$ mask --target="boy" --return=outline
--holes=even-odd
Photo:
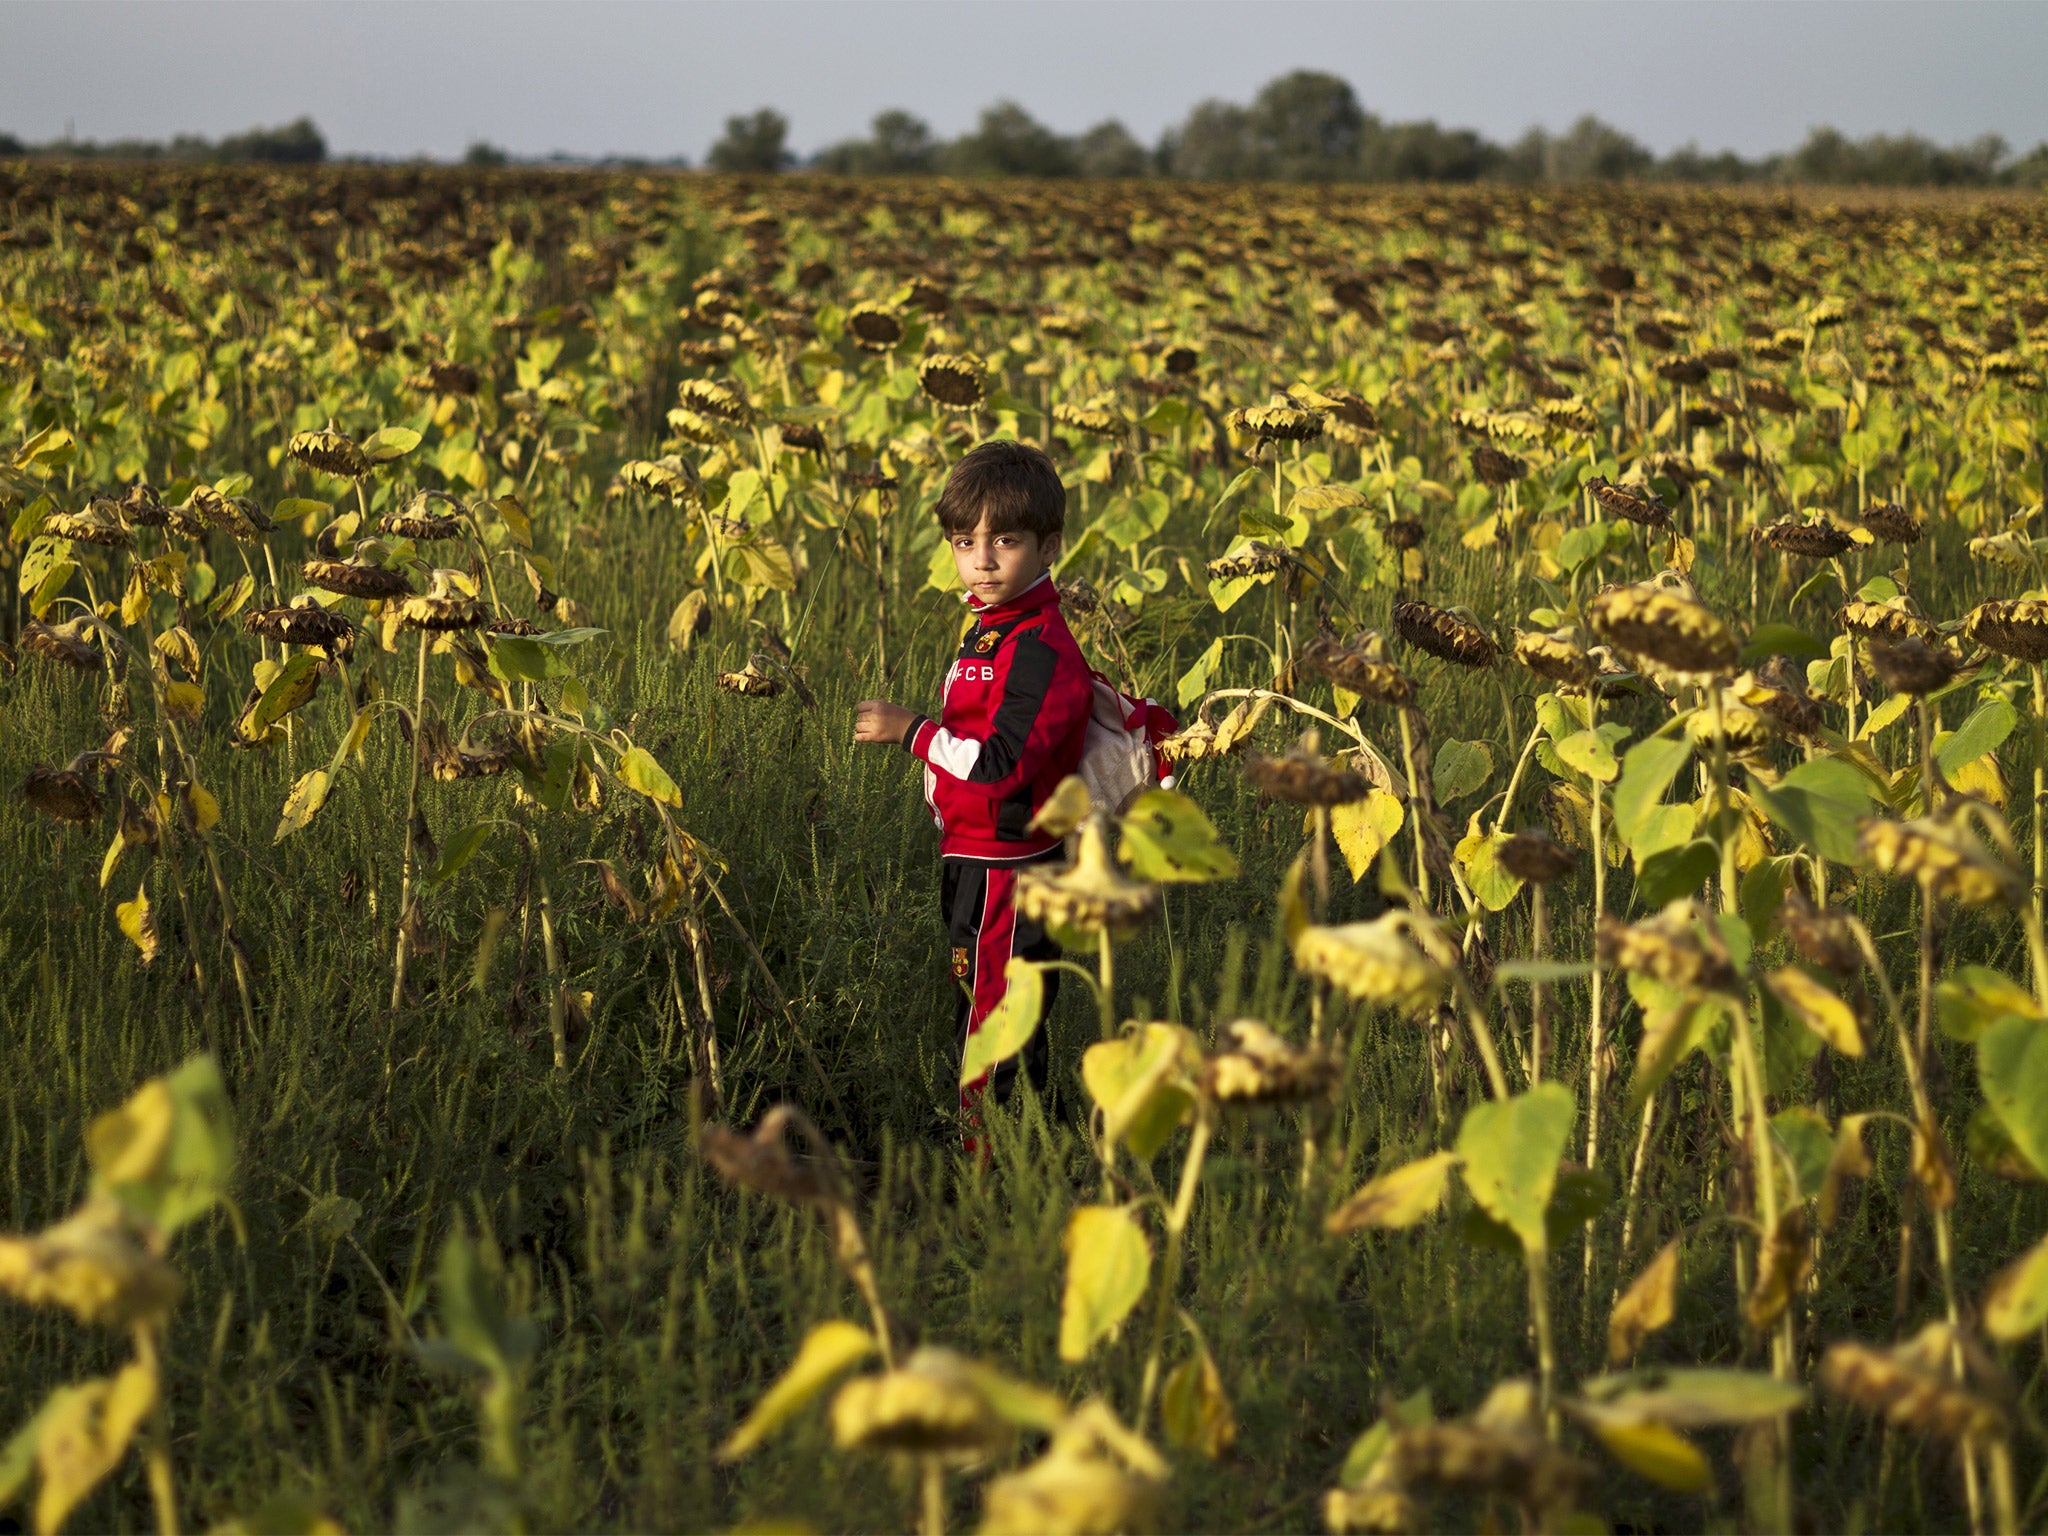
[[[857,705],[856,743],[899,743],[925,765],[925,794],[941,832],[941,898],[952,942],[952,974],[963,991],[958,1033],[962,1048],[1004,996],[1009,958],[1053,959],[1060,951],[1039,926],[1017,915],[1013,902],[1019,867],[1060,856],[1061,840],[1028,828],[1052,790],[1080,763],[1092,704],[1092,675],[1064,621],[1049,570],[1060,554],[1066,499],[1058,471],[1040,448],[1000,439],[972,449],[953,468],[935,508],[975,619],[946,678],[939,721],[886,701],[868,700]],[[1044,1086],[1048,1047],[1042,1027],[1022,1055],[1035,1087]],[[997,1067],[993,1088],[1004,1098],[1015,1080],[1015,1059]],[[963,1112],[989,1085],[986,1075],[960,1090]],[[1057,972],[1047,973],[1041,1022],[1057,991]]]

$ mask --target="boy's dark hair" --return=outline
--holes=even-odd
[[[986,511],[992,533],[1029,532],[1041,538],[1064,531],[1066,495],[1058,472],[1050,458],[1037,446],[1013,440],[990,440],[967,452],[951,470],[935,507],[939,523],[948,537],[974,531]]]

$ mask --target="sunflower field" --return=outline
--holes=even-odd
[[[2048,573],[2041,515],[2048,414],[2048,210],[2037,197],[1300,188],[353,168],[297,170],[0,163],[0,1250],[0,1528],[29,1530],[2039,1530],[2048,1525]],[[950,463],[992,434],[1041,442],[1069,488],[1063,603],[1093,665],[1178,714],[1175,783],[1112,813],[1071,780],[1044,813],[1071,853],[1035,890],[1070,958],[1028,964],[960,1071],[929,821],[903,758],[853,749],[856,699],[932,704],[964,615],[931,505]],[[1066,973],[1046,1095],[986,1109],[981,1157],[962,1153],[954,1082],[1024,1048],[1048,969]]]

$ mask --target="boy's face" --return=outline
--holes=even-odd
[[[1056,533],[1041,538],[1027,531],[996,533],[990,530],[986,512],[974,530],[951,535],[949,540],[960,580],[969,592],[988,607],[1005,603],[1034,584],[1058,558],[1062,537]]]

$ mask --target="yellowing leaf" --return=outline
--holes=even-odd
[[[99,880],[99,889],[106,889],[127,846],[127,839],[118,829],[103,859]]]
[[[1596,730],[1580,730],[1555,742],[1554,749],[1561,760],[1575,770],[1602,783],[1611,783],[1619,776],[1620,768],[1611,746]]]
[[[132,1362],[112,1378],[100,1378],[56,1390],[38,1422],[35,1457],[40,1483],[34,1518],[39,1533],[54,1533],[95,1487],[119,1466],[134,1435],[156,1403],[158,1388],[155,1368]]]
[[[1631,1358],[1647,1336],[1669,1324],[1675,1315],[1681,1245],[1679,1238],[1668,1241],[1639,1276],[1617,1300],[1610,1315],[1608,1330],[1608,1358],[1611,1367],[1621,1366]]]
[[[2048,1239],[2043,1239],[1995,1276],[1984,1296],[1983,1315],[1986,1332],[2001,1342],[2020,1342],[2048,1323]]]
[[[1123,1207],[1083,1206],[1071,1213],[1062,1243],[1068,1260],[1058,1343],[1060,1358],[1072,1363],[1085,1359],[1095,1343],[1118,1328],[1144,1295],[1150,1275],[1151,1249],[1132,1212]]]
[[[1544,1253],[1548,1243],[1545,1209],[1557,1180],[1558,1166],[1577,1112],[1573,1096],[1563,1085],[1547,1081],[1516,1097],[1477,1105],[1467,1111],[1456,1143],[1467,1188],[1485,1212],[1514,1232],[1529,1253]]]
[[[1098,1043],[1083,1053],[1082,1070],[1083,1082],[1104,1116],[1104,1137],[1112,1142],[1120,1141],[1142,1160],[1154,1155],[1184,1118],[1194,1102],[1187,1081],[1187,1068],[1200,1055],[1187,1031],[1177,1026],[1154,1022],[1146,1025],[1142,1031]]]
[[[1239,866],[1234,853],[1222,842],[1205,814],[1191,799],[1170,789],[1149,789],[1138,795],[1123,814],[1118,852],[1137,879],[1161,883],[1202,883],[1236,876]]]
[[[262,693],[248,716],[246,735],[257,736],[305,704],[314,696],[319,684],[319,660],[312,655],[301,653],[284,662],[267,682],[262,682]]]
[[[1862,740],[1874,737],[1902,717],[1912,701],[1911,696],[1904,694],[1895,694],[1874,709],[1859,726],[1856,739]]]
[[[220,820],[220,808],[216,797],[202,785],[196,782],[189,782],[183,787],[182,796],[187,822],[193,831],[204,838]]]
[[[1855,1012],[1841,996],[1796,966],[1785,966],[1770,973],[1765,980],[1774,994],[1799,1020],[1841,1054],[1852,1057],[1864,1055],[1864,1045]]]
[[[635,746],[628,749],[619,759],[617,774],[629,787],[657,802],[680,808],[682,801],[679,789],[650,753],[643,748]]]
[[[181,721],[197,721],[202,713],[205,697],[203,687],[195,682],[167,681],[160,684],[163,706],[169,715]]]
[[[1441,1206],[1452,1170],[1459,1161],[1455,1153],[1438,1152],[1413,1161],[1368,1182],[1328,1215],[1324,1226],[1335,1235],[1363,1228],[1403,1229],[1415,1225]]]
[[[844,1320],[835,1319],[816,1325],[806,1336],[792,1365],[758,1402],[739,1426],[718,1449],[718,1459],[731,1462],[745,1455],[847,1370],[876,1352],[877,1343],[868,1331]]]
[[[1706,1458],[1693,1443],[1669,1427],[1654,1422],[1620,1423],[1596,1421],[1593,1427],[1604,1448],[1627,1468],[1671,1491],[1683,1493],[1702,1493],[1711,1488],[1713,1480]]]
[[[1182,1449],[1191,1450],[1213,1461],[1227,1453],[1237,1438],[1237,1424],[1219,1372],[1207,1349],[1197,1342],[1196,1353],[1169,1374],[1161,1395],[1162,1426],[1169,1442]]]
[[[1372,867],[1382,851],[1399,832],[1405,817],[1403,805],[1397,796],[1377,786],[1362,800],[1339,805],[1330,809],[1331,831],[1353,880],[1361,880]]]
[[[116,908],[117,922],[122,932],[138,949],[143,965],[151,964],[158,953],[159,939],[152,911],[145,890],[139,889],[131,901],[118,904]]]
[[[1039,1028],[1043,1003],[1043,969],[1031,961],[1012,957],[1005,970],[1006,988],[1003,998],[967,1039],[958,1080],[963,1087],[977,1082],[995,1066],[1022,1051]]]
[[[1500,832],[1487,833],[1482,829],[1477,812],[1470,819],[1466,834],[1457,845],[1453,857],[1475,899],[1488,911],[1499,911],[1505,908],[1521,890],[1524,881],[1501,865],[1497,855],[1507,835]]]
[[[272,842],[277,842],[306,826],[322,807],[329,788],[329,775],[326,769],[315,769],[301,776],[288,795]]]

